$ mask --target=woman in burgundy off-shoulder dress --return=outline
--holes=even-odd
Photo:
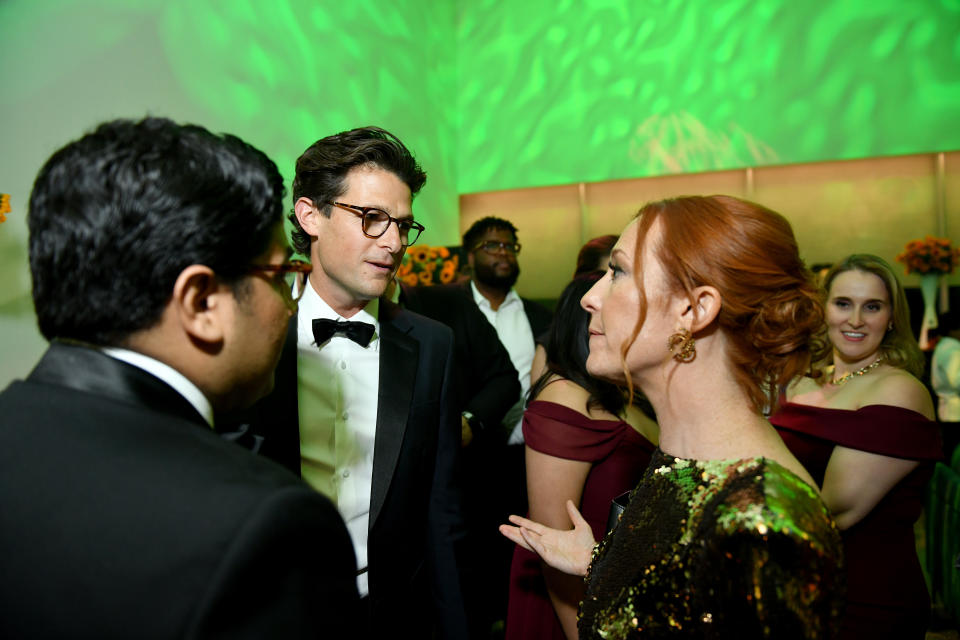
[[[589,315],[580,307],[580,299],[601,276],[603,272],[579,276],[567,286],[557,303],[554,320],[545,342],[547,369],[532,386],[523,422],[530,517],[564,530],[572,527],[564,502],[569,499],[576,503],[598,539],[604,536],[612,499],[637,485],[653,453],[657,436],[656,424],[637,410],[626,411],[623,394],[616,386],[591,378],[586,372]],[[507,640],[576,638],[576,611],[584,589],[582,578],[563,574],[543,565],[537,555],[517,546],[511,567],[509,600],[505,636]],[[627,412],[632,425],[621,417]]]
[[[823,380],[804,379],[789,387],[786,400],[771,418],[785,442],[822,488],[822,496],[842,531],[847,571],[847,603],[841,639],[924,639],[931,605],[916,552],[913,527],[920,514],[924,487],[931,475],[933,462],[942,456],[939,433],[928,392],[916,377],[922,372],[923,360],[909,327],[909,313],[902,287],[888,264],[878,257],[855,254],[834,266],[825,278],[828,335],[833,348],[833,366]]]

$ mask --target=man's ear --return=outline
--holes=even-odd
[[[210,344],[222,342],[224,336],[226,319],[224,314],[229,309],[228,298],[232,298],[232,292],[222,286],[212,269],[204,265],[190,265],[180,273],[175,283],[171,303],[175,316],[179,321],[184,332],[194,339]]]
[[[473,273],[474,269],[474,261],[475,263],[474,253],[470,250],[467,254],[467,261],[469,268],[470,273]]]
[[[320,223],[318,218],[322,215],[310,199],[305,197],[301,197],[294,203],[294,212],[299,223],[303,230],[309,235],[315,237],[319,236],[319,227]]]
[[[721,297],[717,289],[711,286],[701,286],[693,289],[692,294],[693,304],[690,304],[690,298],[687,298],[687,306],[682,315],[685,321],[690,323],[690,333],[697,333],[711,324],[716,318],[720,311],[722,304]]]

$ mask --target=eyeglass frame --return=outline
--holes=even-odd
[[[478,250],[482,250],[489,255],[495,255],[500,252],[512,255],[519,255],[521,248],[520,242],[509,243],[493,240],[486,240],[476,244],[471,251],[474,252]],[[498,248],[497,252],[489,250],[484,246],[488,244],[496,244]],[[509,251],[508,247],[512,247],[513,251]]]
[[[303,279],[296,278],[298,286],[295,294],[291,285],[287,283],[285,278],[280,290],[284,300],[295,306],[302,297],[306,288],[306,277],[312,270],[312,264],[302,260],[289,260],[279,264],[260,264],[250,265],[249,271],[254,272],[285,273],[304,274]]]
[[[412,246],[419,238],[425,228],[422,224],[413,220],[401,219],[395,218],[385,211],[377,207],[363,207],[335,201],[327,201],[326,204],[343,209],[361,218],[361,229],[364,235],[369,238],[377,238],[381,237],[388,231],[391,222],[397,224],[398,234],[401,230],[400,226],[401,222],[411,225],[407,232],[409,238],[410,230],[416,230],[417,234],[413,240],[402,245],[405,246]],[[366,228],[366,223],[367,215],[372,211],[377,211],[388,217],[388,222],[381,233],[374,235],[368,232]]]

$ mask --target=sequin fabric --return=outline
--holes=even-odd
[[[765,458],[718,461],[697,461],[670,457],[658,449],[617,525],[596,547],[588,574],[586,596],[580,607],[579,639],[656,638],[738,639],[826,639],[835,637],[843,598],[842,548],[838,531],[815,490],[776,462]]]

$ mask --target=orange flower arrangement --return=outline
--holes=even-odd
[[[408,250],[398,270],[397,275],[401,282],[410,286],[429,286],[440,283],[444,284],[453,282],[456,276],[459,265],[459,256],[451,254],[450,250],[445,247],[433,247],[416,245]]]
[[[951,241],[946,238],[939,238],[928,235],[923,239],[917,239],[909,242],[902,253],[896,256],[897,261],[903,263],[907,274],[915,272],[922,274],[950,274],[960,262],[960,248],[951,248]]]
[[[6,222],[6,213],[11,213],[10,198],[9,194],[2,193],[0,196],[0,223]]]

